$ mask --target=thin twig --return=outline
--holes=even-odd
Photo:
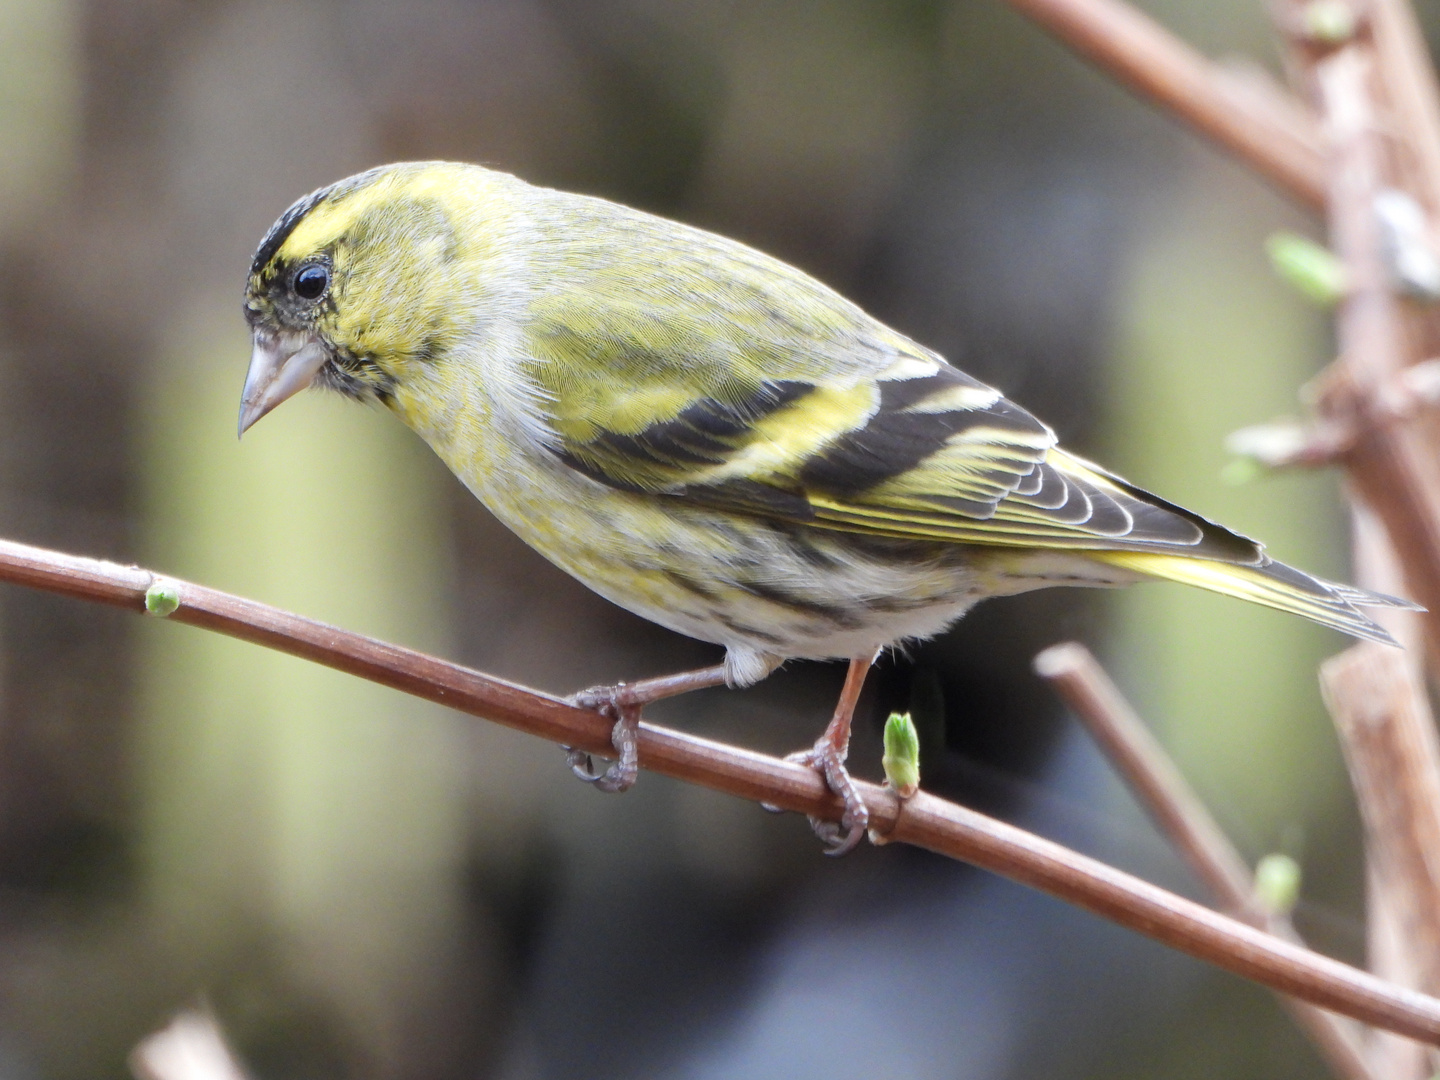
[[[1246,162],[1298,200],[1317,209],[1324,204],[1326,186],[1318,133],[1291,118],[1304,113],[1298,108],[1263,108],[1250,88],[1145,15],[1119,0],[1006,0],[1012,6],[1123,83],[1166,108],[1197,130]]]
[[[1079,643],[1065,643],[1045,649],[1034,660],[1035,669],[1079,716],[1164,834],[1216,898],[1236,916],[1287,940],[1300,941],[1288,919],[1260,907],[1255,900],[1253,878],[1243,858],[1092,654]],[[1337,1074],[1350,1080],[1376,1080],[1360,1051],[1358,1034],[1348,1022],[1310,1004],[1282,995],[1280,1000],[1311,1037]]]
[[[903,803],[888,789],[861,781],[856,785],[871,811],[871,827],[891,840],[909,843],[984,868],[1057,897],[1236,974],[1372,1024],[1440,1045],[1440,1000],[1401,988],[1224,916],[1052,842],[922,792]],[[159,583],[179,602],[169,619],[223,633],[308,659],[541,737],[599,754],[608,751],[611,722],[597,713],[439,659],[323,624],[270,606],[183,581],[158,578],[149,571],[0,541],[0,580],[143,612],[146,592]],[[740,797],[835,821],[844,810],[813,769],[646,723],[639,730],[639,755],[641,767]]]

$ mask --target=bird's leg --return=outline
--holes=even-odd
[[[567,762],[578,777],[607,792],[623,792],[634,784],[638,771],[638,727],[643,706],[690,691],[726,684],[726,666],[720,665],[629,683],[592,687],[573,695],[569,701],[579,707],[595,710],[615,721],[612,731],[612,744],[617,752],[614,762],[602,773],[595,773],[590,755],[582,750],[567,748]]]
[[[723,685],[726,681],[726,667],[723,663],[709,667],[626,683],[588,688],[571,696],[570,702],[578,707],[600,710],[632,705],[638,707],[695,690]]]
[[[833,856],[843,855],[852,850],[866,833],[869,815],[868,810],[844,764],[848,753],[852,720],[865,679],[875,656],[851,658],[842,692],[833,716],[824,733],[811,749],[790,755],[786,759],[809,765],[821,772],[829,789],[843,801],[845,809],[839,825],[813,816],[809,818],[813,830],[826,846],[826,853]]]

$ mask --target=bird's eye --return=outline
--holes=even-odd
[[[330,282],[330,272],[325,266],[312,264],[301,268],[293,279],[292,287],[296,295],[305,300],[315,300],[320,298],[326,291]]]

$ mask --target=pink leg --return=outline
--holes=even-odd
[[[788,759],[810,765],[821,772],[829,789],[843,801],[845,808],[840,825],[811,816],[810,821],[815,833],[826,845],[826,853],[833,856],[844,855],[854,848],[865,834],[868,824],[868,810],[844,764],[847,757],[853,717],[873,656],[864,656],[851,659],[842,692],[831,721],[812,749],[791,755]]]

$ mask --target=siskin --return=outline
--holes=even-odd
[[[695,672],[584,692],[577,700],[615,717],[616,763],[601,777],[573,752],[572,767],[607,790],[623,790],[636,776],[635,729],[642,704],[704,685],[750,686],[790,658],[850,659],[844,691],[825,735],[803,754],[846,805],[841,827],[816,824],[833,853],[850,849],[866,831],[867,811],[844,767],[852,715],[868,667],[884,647],[937,634],[981,599],[1055,585],[1118,586],[1155,578],[1185,583],[1294,613],[1358,637],[1394,643],[1357,605],[1406,606],[1404,602],[1316,579],[1267,557],[1259,544],[1160,499],[1060,448],[1053,432],[1029,413],[794,268],[734,241],[591,197],[544,189],[474,165],[430,162],[385,165],[301,198],[269,230],[253,259],[244,307],[255,345],[242,396],[240,432],[311,384],[384,405],[421,436],[497,518],[543,555],[611,601],[678,632],[726,646],[724,664]]]

